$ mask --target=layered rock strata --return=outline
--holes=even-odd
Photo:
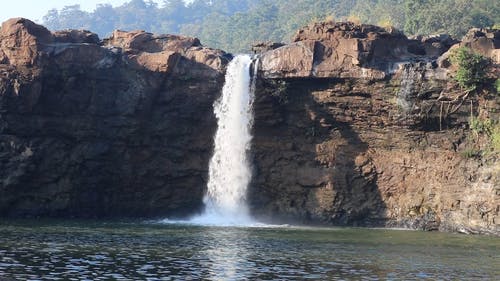
[[[454,70],[449,61],[449,41],[447,36],[436,37],[430,46],[430,38],[408,39],[398,31],[367,25],[357,25],[350,23],[317,23],[300,30],[291,44],[262,53],[260,60],[260,76],[257,93],[254,142],[255,168],[254,184],[249,195],[255,215],[264,219],[315,222],[321,224],[386,226],[471,233],[500,233],[500,163],[496,152],[481,158],[466,158],[463,153],[472,142],[468,124],[471,115],[489,115],[490,120],[499,120],[499,97],[491,87],[475,95],[466,95],[452,80]],[[458,46],[467,46],[499,63],[495,59],[500,38],[498,31],[472,30]],[[493,65],[490,80],[498,79],[498,65]]]
[[[0,36],[0,216],[62,216],[67,217],[148,216],[185,214],[195,212],[202,207],[202,197],[206,187],[208,166],[216,124],[212,111],[212,104],[222,88],[225,66],[231,57],[222,51],[203,47],[196,38],[167,35],[155,35],[142,31],[125,32],[115,31],[110,39],[100,41],[96,34],[87,31],[67,30],[53,33],[43,27],[25,19],[17,18],[3,23]]]

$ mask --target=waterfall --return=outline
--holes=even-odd
[[[426,62],[409,62],[396,64],[399,69],[391,71],[394,72],[400,72],[400,82],[401,80],[400,89],[397,94],[397,104],[402,112],[409,113],[414,109],[415,100],[417,99],[418,95],[422,92],[423,84],[425,80],[425,74],[429,67]]]
[[[191,222],[206,224],[228,225],[241,224],[247,224],[252,222],[246,202],[246,195],[247,187],[251,179],[251,170],[248,158],[252,137],[251,130],[253,123],[253,91],[255,85],[251,78],[250,71],[252,60],[249,55],[238,55],[228,65],[222,96],[214,104],[214,112],[217,119],[218,128],[214,138],[214,152],[209,164],[209,177],[206,194],[204,198],[205,211],[201,216],[193,218]]]

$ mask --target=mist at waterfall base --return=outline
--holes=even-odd
[[[214,152],[209,164],[209,177],[206,194],[203,201],[205,205],[204,213],[187,221],[179,221],[163,220],[163,222],[179,222],[205,225],[230,226],[244,226],[259,225],[250,216],[246,201],[247,187],[251,179],[251,170],[248,158],[252,138],[251,131],[253,123],[253,92],[254,84],[252,80],[250,70],[252,63],[252,58],[248,55],[238,55],[228,65],[221,97],[214,104],[214,113],[217,119],[217,129],[214,139]]]

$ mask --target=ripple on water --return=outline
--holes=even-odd
[[[331,280],[444,279],[494,280],[497,273],[492,265],[499,260],[500,243],[498,238],[461,236],[434,233],[390,231],[386,230],[302,228],[284,227],[222,227],[169,224],[112,224],[82,225],[63,228],[59,226],[51,229],[50,224],[42,228],[29,225],[17,228],[11,225],[8,232],[0,227],[0,276],[16,278],[22,280],[110,280],[215,280],[259,280],[263,279],[286,280]]]

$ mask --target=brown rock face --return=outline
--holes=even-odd
[[[135,31],[129,32],[116,30],[109,39],[106,40],[107,44],[121,48],[125,50],[134,50],[152,53],[167,49],[170,50],[180,52],[184,51],[191,47],[197,46],[201,46],[201,44],[197,38],[166,34],[164,35],[156,35],[143,31]]]
[[[155,35],[143,32],[115,32],[112,38],[103,43],[92,32],[71,30],[51,33],[43,27],[24,19],[14,19],[3,23],[0,36],[0,150],[0,216],[77,216],[81,217],[189,215],[200,210],[206,185],[208,165],[216,123],[212,111],[212,104],[222,88],[224,70],[229,58],[224,52],[203,47],[196,38],[167,35]]]
[[[463,153],[471,136],[467,128],[470,115],[480,115],[486,108],[492,120],[499,120],[500,99],[497,95],[485,92],[479,96],[469,96],[464,100],[460,89],[454,86],[449,76],[452,70],[439,66],[448,54],[438,57],[454,43],[445,36],[408,40],[403,35],[376,27],[343,23],[321,23],[309,26],[298,32],[291,44],[264,53],[261,58],[261,70],[256,95],[253,151],[254,155],[255,175],[249,194],[251,208],[256,216],[265,219],[339,224],[344,225],[373,225],[500,235],[499,213],[500,209],[500,167],[498,152],[480,159],[464,157]],[[461,42],[489,57],[497,51],[493,33],[474,34],[473,38]]]
[[[399,61],[408,60],[416,55],[407,52],[408,39],[403,34],[391,29],[387,30],[380,27],[369,25],[358,25],[348,22],[342,23],[324,22],[310,25],[298,31],[292,40],[292,44],[264,53],[261,58],[262,69],[264,77],[288,77],[292,78],[303,77],[330,77],[380,79],[385,78],[387,74],[391,72],[392,64]]]
[[[65,30],[61,31],[57,31],[53,33],[54,37],[54,41],[60,43],[81,43],[96,44],[100,44],[100,41],[97,35],[97,34],[91,32],[86,30]]]
[[[398,104],[399,78],[380,82],[346,79],[263,79],[259,81],[256,100],[253,149],[255,173],[249,196],[254,214],[261,219],[356,225],[387,226],[420,229],[499,234],[499,189],[500,177],[498,154],[481,160],[462,156],[468,134],[466,130],[471,102],[475,112],[486,104],[475,99],[467,100],[462,107],[455,103],[440,103],[438,99],[445,86],[418,98],[416,93],[407,100],[413,102],[408,112]],[[498,97],[489,96],[490,106],[499,108]],[[498,114],[491,117],[498,120]]]
[[[127,32],[116,30],[110,38],[105,41],[108,46],[117,47],[121,48],[129,62],[133,65],[140,68],[145,68],[154,72],[175,72],[179,75],[187,75],[199,77],[209,77],[213,79],[223,71],[225,65],[230,57],[226,55],[223,51],[203,47],[197,38],[174,35],[156,35],[142,31],[137,31]]]
[[[42,54],[40,52],[43,48],[45,44],[51,44],[54,40],[53,36],[49,30],[26,19],[20,18],[13,18],[3,23],[0,33],[0,47],[4,55],[4,59],[1,61],[6,61],[13,65],[20,65],[29,66],[37,64]],[[0,53],[0,58],[2,57]]]
[[[465,46],[471,48],[484,56],[491,58],[495,64],[500,64],[500,30],[491,30],[485,29],[473,28],[465,35],[460,44],[460,46]]]
[[[453,39],[450,35],[444,34],[437,34],[439,35],[421,36],[417,36],[411,39],[408,46],[408,51],[414,54],[424,56],[431,58],[436,58],[440,56],[445,52],[452,46],[459,42]]]

